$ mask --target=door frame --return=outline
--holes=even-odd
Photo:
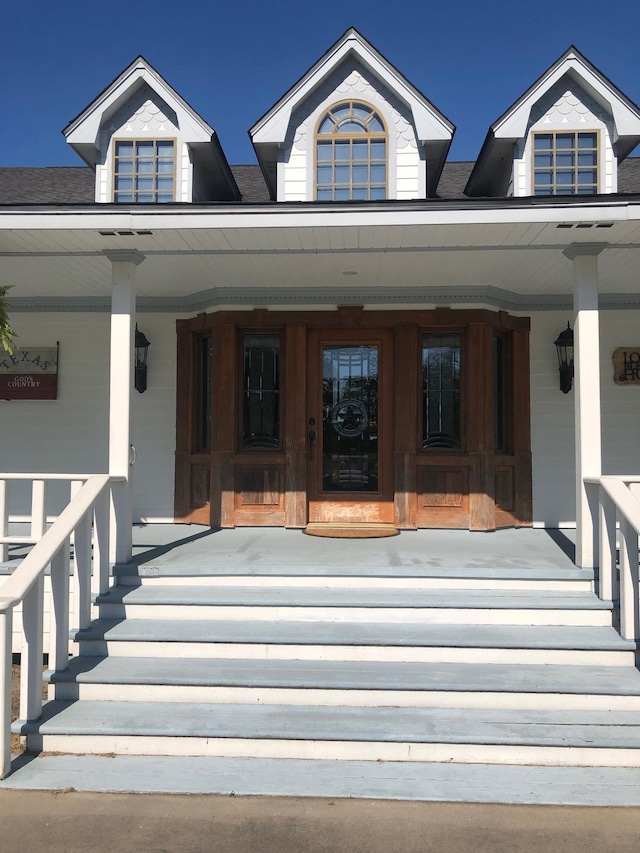
[[[309,522],[394,523],[393,398],[393,330],[389,328],[375,329],[364,328],[355,329],[327,328],[310,330],[308,335],[307,380],[307,422],[309,430],[307,452],[307,490]],[[374,492],[325,492],[322,487],[322,391],[323,371],[322,350],[326,344],[352,346],[371,344],[378,346],[378,460],[379,488]],[[317,438],[311,443],[309,436],[313,431]]]
[[[246,525],[304,528],[308,520],[308,467],[307,338],[317,334],[347,343],[374,338],[382,332],[393,337],[393,372],[385,375],[393,383],[387,399],[393,397],[393,523],[402,530],[436,526],[486,531],[505,526],[531,526],[532,511],[530,412],[529,318],[492,310],[442,307],[432,309],[366,310],[361,306],[343,306],[334,311],[286,310],[221,311],[177,321],[177,352],[175,521],[203,523],[219,528]],[[421,394],[420,335],[426,330],[462,330],[470,346],[465,379],[466,411],[474,415],[466,430],[466,451],[422,450],[419,442]],[[283,346],[282,383],[282,428],[280,450],[243,450],[239,444],[241,368],[240,343],[242,334],[265,329],[280,335]],[[491,354],[493,334],[505,338],[505,394],[509,408],[505,429],[510,438],[501,449],[495,448],[493,439]],[[203,441],[205,399],[210,401],[210,440]],[[209,342],[210,370],[203,369],[203,341]]]

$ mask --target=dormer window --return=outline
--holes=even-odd
[[[143,202],[172,202],[175,196],[175,144],[173,140],[121,140],[114,143],[114,187],[113,200],[120,203]]]
[[[568,132],[533,133],[533,189],[535,195],[590,195],[598,193],[598,132]]]
[[[349,101],[334,106],[321,117],[316,134],[316,198],[320,201],[387,199],[387,132],[380,115],[370,106],[361,102]]]

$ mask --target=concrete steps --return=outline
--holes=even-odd
[[[640,673],[635,667],[636,645],[622,639],[612,625],[612,603],[600,601],[591,590],[593,579],[589,572],[556,568],[427,569],[416,566],[341,569],[262,567],[257,570],[166,566],[118,567],[118,585],[94,602],[99,616],[87,629],[71,632],[79,652],[65,671],[45,673],[51,696],[39,721],[13,724],[33,751],[185,757],[220,760],[338,763],[348,767],[380,763],[443,765],[640,768]]]
[[[534,764],[640,767],[640,723],[636,712],[434,708],[382,708],[153,702],[86,701],[80,702],[48,701],[40,721],[20,726],[37,750],[105,754],[148,754],[370,761],[397,761]]]
[[[635,768],[613,767],[563,767],[516,765],[467,764],[452,762],[373,762],[279,759],[114,755],[42,755],[35,760],[29,755],[15,759],[15,773],[0,782],[0,788],[113,792],[216,794],[235,796],[264,796],[315,797],[333,800],[340,798],[361,798],[410,801],[592,806],[640,806],[639,771]]]
[[[525,566],[498,568],[492,565],[451,567],[425,565],[424,562],[388,565],[363,564],[355,559],[351,565],[340,563],[335,565],[317,564],[288,566],[279,564],[254,566],[225,564],[215,565],[166,564],[116,565],[113,571],[119,586],[162,585],[174,586],[178,584],[213,586],[231,585],[268,586],[323,586],[332,588],[437,589],[502,589],[591,591],[594,583],[594,570],[548,566],[532,568]]]
[[[635,668],[585,666],[410,663],[233,659],[78,657],[71,660],[67,671],[45,673],[45,678],[55,689],[55,698],[68,701],[89,700],[229,703],[382,707],[420,707],[640,711],[640,673]]]
[[[299,588],[294,587],[200,586],[175,585],[155,587],[116,587],[96,601],[100,616],[109,619],[274,620],[353,622],[423,622],[433,624],[510,624],[516,612],[520,624],[536,625],[606,625],[611,623],[611,603],[600,600],[592,592],[505,590],[344,589],[318,586]]]
[[[611,626],[589,627],[510,625],[440,625],[436,624],[310,621],[299,622],[165,619],[161,620],[132,619],[112,620],[96,620],[89,628],[72,633],[81,654],[96,657],[158,657],[239,658],[296,660],[417,662],[530,663],[606,666],[633,666],[635,661],[635,645],[621,638]]]

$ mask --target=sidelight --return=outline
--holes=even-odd
[[[461,448],[460,361],[461,339],[458,333],[446,334],[425,333],[423,337],[422,348],[422,396],[423,406],[422,449],[445,448],[457,449]]]
[[[243,407],[242,426],[242,448],[261,448],[278,449],[280,445],[280,370],[279,366],[280,342],[278,335],[245,334],[244,339],[243,358],[244,364],[242,402]]]

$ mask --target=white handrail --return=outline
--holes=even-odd
[[[70,496],[74,494],[74,486],[80,486],[89,479],[100,474],[50,473],[15,473],[5,472],[0,474],[0,562],[6,561],[8,556],[8,546],[12,544],[21,545],[32,545],[39,541],[46,530],[47,522],[52,519],[48,516],[46,507],[49,482],[67,482],[70,486]],[[29,516],[29,533],[13,534],[9,532],[10,503],[11,482],[24,482],[31,481],[31,510]]]
[[[55,556],[65,540],[74,530],[87,513],[110,480],[109,475],[97,475],[89,480],[62,512],[54,524],[34,546],[11,576],[0,587],[0,612],[18,604],[22,601],[40,575]]]
[[[594,520],[594,528],[598,534],[599,570],[599,594],[601,598],[614,600],[619,596],[620,628],[621,637],[637,642],[640,638],[640,568],[639,563],[640,501],[631,487],[640,482],[640,477],[625,475],[608,475],[595,478],[585,478],[585,485],[598,487],[598,518]],[[618,584],[617,547],[617,534],[618,526],[620,539],[619,580]]]
[[[101,476],[100,474],[92,473],[20,473],[0,472],[0,480],[50,480],[85,481],[96,476]]]
[[[112,482],[118,479],[105,474],[73,477],[74,481],[85,480],[84,484],[11,575],[0,587],[0,778],[4,778],[11,770],[10,733],[11,665],[13,609],[22,602],[23,642],[21,661],[21,679],[20,716],[29,720],[35,719],[42,714],[43,606],[44,576],[46,566],[51,565],[52,597],[49,658],[50,668],[63,669],[68,662],[69,607],[69,549],[72,533],[78,540],[74,562],[77,580],[75,613],[80,614],[81,622],[78,627],[86,627],[90,618],[90,599],[93,579],[93,591],[105,593],[109,582],[108,549],[108,523],[109,503],[106,499]],[[41,480],[41,475],[17,475],[22,479]],[[51,479],[70,479],[68,475],[43,475]],[[94,518],[93,534],[96,543],[91,548],[91,532]]]

